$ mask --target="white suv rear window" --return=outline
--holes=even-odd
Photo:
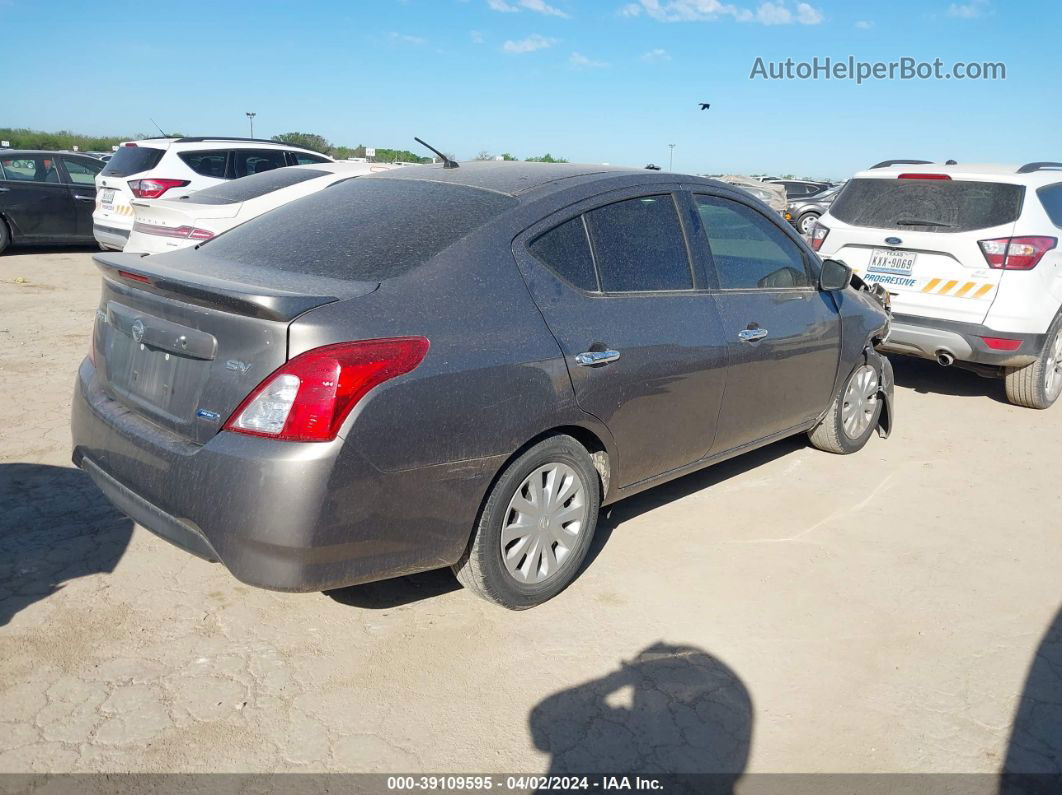
[[[856,226],[903,230],[915,229],[932,232],[965,232],[1012,223],[1020,216],[1025,190],[1022,185],[961,180],[863,178],[850,180],[830,208],[831,215],[848,224]]]
[[[123,177],[149,170],[155,167],[161,159],[166,150],[142,146],[121,146],[113,155],[101,172],[103,176]]]

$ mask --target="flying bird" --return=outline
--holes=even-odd
[[[703,102],[698,104],[700,104],[700,109],[703,110],[708,110],[710,107],[710,103],[707,103]]]

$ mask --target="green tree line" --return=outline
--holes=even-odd
[[[143,139],[151,136],[141,132],[125,136],[91,136],[65,130],[49,132],[24,128],[0,128],[0,140],[8,141],[11,147],[16,149],[63,150],[73,150],[75,146],[81,151],[110,152],[111,148],[125,141]],[[352,157],[365,157],[365,145],[352,147],[332,144],[322,136],[310,133],[292,132],[274,136],[272,140],[306,148],[340,159]],[[432,158],[404,149],[376,147],[374,159],[379,162],[394,162],[431,163]],[[523,158],[529,162],[541,162],[562,163],[568,160],[548,154]],[[496,155],[483,151],[475,157],[479,160],[494,160]],[[507,152],[500,155],[502,160],[515,161],[519,158]],[[182,133],[171,133],[178,138]]]

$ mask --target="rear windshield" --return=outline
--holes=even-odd
[[[830,214],[851,225],[887,229],[916,229],[933,232],[964,232],[1012,223],[1020,216],[1025,188],[1020,185],[960,180],[863,178],[851,180],[832,204]]]
[[[234,262],[311,275],[360,281],[382,281],[399,275],[423,263],[470,232],[517,203],[515,198],[464,186],[416,180],[371,178],[349,179],[281,207],[241,225],[201,246],[204,254]]]
[[[244,202],[318,177],[327,176],[329,172],[316,169],[284,168],[245,177],[221,184],[195,192],[186,197],[189,202],[207,205],[220,205]]]
[[[138,146],[121,146],[106,164],[102,172],[103,176],[122,177],[152,169],[160,162],[165,150],[150,147]]]

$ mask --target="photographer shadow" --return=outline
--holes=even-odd
[[[753,707],[750,695],[738,676],[726,664],[699,648],[656,642],[606,676],[554,694],[536,705],[528,718],[535,747],[552,755],[548,775],[610,774],[668,777],[668,791],[730,793],[745,769],[749,754],[753,721]]]

